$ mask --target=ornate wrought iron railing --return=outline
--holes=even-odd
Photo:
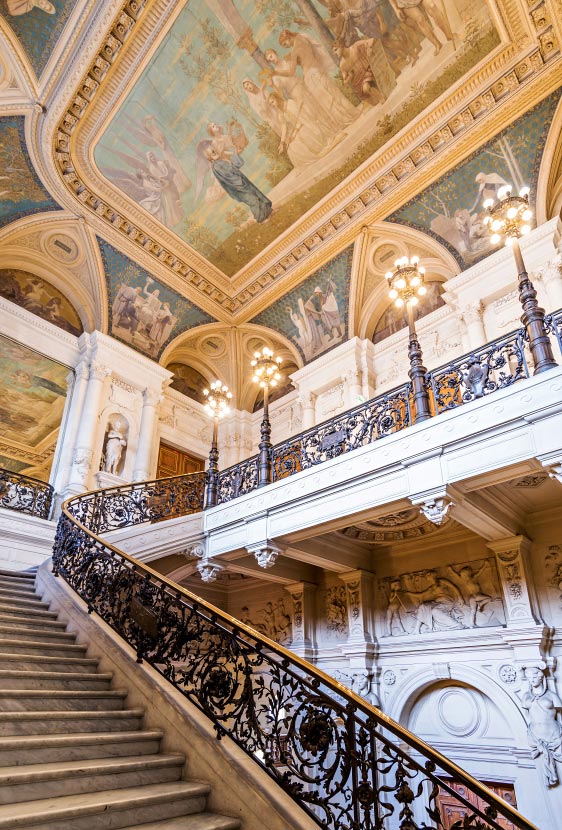
[[[505,820],[521,830],[536,829],[511,806],[434,749],[336,681],[276,643],[103,541],[91,528],[113,527],[114,520],[91,512],[92,496],[73,498],[63,505],[53,552],[54,574],[62,576],[87,604],[135,650],[139,661],[146,660],[212,721],[218,738],[229,737],[272,777],[323,830],[485,830],[505,830]],[[451,809],[458,819],[449,824]],[[143,514],[132,510],[134,522]]]
[[[446,365],[427,372],[426,379],[430,393],[430,400],[436,414],[459,406],[508,386],[522,379],[529,377],[529,370],[525,353],[525,330],[521,329],[489,343],[475,351],[455,359]]]
[[[49,519],[53,503],[54,493],[52,486],[47,483],[31,477],[0,468],[0,507],[22,512],[45,519]]]
[[[271,453],[274,482],[338,456],[400,430],[412,422],[412,392],[410,383],[359,405],[290,438],[272,447]],[[258,487],[258,455],[248,459],[219,473],[218,503],[223,503],[253,490]]]
[[[547,330],[550,334],[554,334],[559,348],[562,354],[562,309],[546,316],[545,323]]]
[[[78,500],[73,500],[74,510],[73,516],[95,533],[102,533],[121,528],[150,522],[151,523],[199,512],[203,509],[206,473],[198,472],[93,491],[83,494]]]

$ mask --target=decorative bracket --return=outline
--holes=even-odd
[[[203,582],[207,583],[216,581],[219,572],[223,570],[223,566],[209,559],[205,558],[200,561],[196,567]]]
[[[449,510],[454,504],[453,500],[447,496],[444,497],[430,498],[420,504],[420,510],[425,517],[435,525],[440,526],[446,518]]]
[[[282,549],[277,546],[268,540],[263,541],[265,542],[256,545],[246,546],[249,553],[253,554],[259,566],[265,569],[271,568],[275,563],[278,556],[282,553]]]

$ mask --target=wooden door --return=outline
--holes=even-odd
[[[178,449],[160,442],[157,471],[157,478],[179,475],[183,475],[204,470],[205,464],[204,460]]]
[[[444,830],[448,830],[457,822],[462,822],[469,809],[451,795],[440,789],[437,799],[437,804],[440,810]],[[482,782],[491,790],[513,807],[517,806],[513,785],[494,782]],[[450,782],[451,788],[460,794],[468,801],[476,806],[484,813],[486,805],[482,800],[470,793],[464,785],[454,782]],[[499,815],[496,822],[506,830],[516,830],[515,825]]]

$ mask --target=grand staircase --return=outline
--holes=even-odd
[[[98,672],[97,661],[86,657],[87,646],[76,643],[74,635],[65,632],[65,626],[35,592],[33,574],[0,570],[0,830],[114,830],[237,830],[240,821],[205,811],[210,785],[183,779],[185,756],[160,752],[161,731],[143,729],[143,710],[127,708],[127,690],[112,688],[112,675]]]

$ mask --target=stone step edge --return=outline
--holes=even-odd
[[[0,722],[4,721],[31,720],[45,720],[49,719],[60,720],[87,720],[115,718],[128,719],[144,717],[144,709],[130,709],[128,710],[95,710],[91,711],[71,710],[17,711],[13,712],[7,711],[0,711]]]
[[[56,662],[67,663],[72,666],[83,665],[90,665],[94,666],[99,664],[99,658],[87,658],[59,656],[35,655],[30,655],[14,652],[0,652],[0,664],[4,661],[39,662],[43,664],[48,664]]]
[[[153,769],[164,767],[182,767],[185,763],[186,757],[178,753],[169,753],[140,756],[128,756],[83,760],[75,760],[48,762],[36,764],[0,767],[0,787],[58,780],[71,776],[75,778],[90,775],[116,774],[122,772],[133,772],[138,770]]]
[[[63,642],[74,642],[76,639],[76,635],[70,632],[62,631],[46,631],[39,628],[35,629],[8,625],[0,622],[0,640],[7,641],[5,635],[8,634],[35,636],[40,639],[45,638],[51,639],[56,638]]]
[[[0,625],[6,625],[13,622],[17,622],[17,624],[21,625],[25,623],[39,626],[41,622],[41,628],[47,630],[51,628],[60,628],[61,630],[65,630],[68,624],[57,619],[43,619],[35,617],[25,617],[21,615],[13,616],[7,616],[1,613],[0,614]]]
[[[207,796],[210,790],[210,785],[199,782],[188,781],[169,784],[146,785],[138,787],[104,791],[97,793],[73,795],[59,798],[43,799],[21,804],[15,804],[3,808],[0,823],[1,830],[9,830],[35,823],[53,823],[57,821],[66,821],[70,819],[128,809],[136,809],[169,801]]]
[[[0,752],[17,749],[52,748],[70,746],[97,745],[107,743],[161,740],[165,734],[162,730],[130,730],[118,732],[99,732],[67,734],[57,734],[8,736],[4,737],[0,736]]]
[[[84,644],[80,644],[70,643],[66,644],[54,643],[48,643],[40,641],[28,640],[5,640],[0,637],[0,647],[10,645],[20,647],[25,646],[29,648],[45,648],[49,649],[56,648],[62,648],[86,652],[88,647]]]
[[[123,689],[95,690],[23,689],[0,689],[0,700],[13,698],[18,699],[24,698],[39,699],[45,698],[56,699],[101,699],[105,698],[120,699],[124,699],[128,696],[128,691]]]
[[[130,826],[120,830],[189,830],[194,822],[196,830],[238,830],[242,824],[241,820],[219,814],[204,812],[157,821],[146,824]]]
[[[87,672],[60,672],[36,671],[13,669],[0,669],[0,680],[5,679],[13,679],[20,678],[24,680],[30,679],[37,680],[63,680],[74,681],[78,680],[83,681],[106,681],[111,682],[114,676],[112,672],[105,673]]]

